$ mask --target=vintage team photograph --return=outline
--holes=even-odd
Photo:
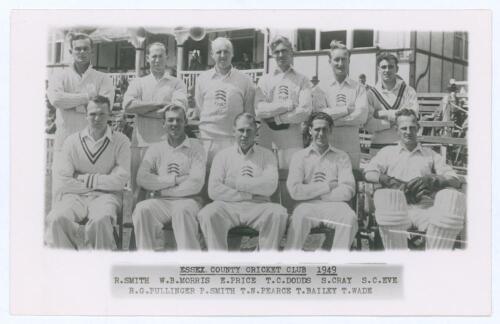
[[[468,77],[469,35],[468,31],[418,30],[409,31],[366,29],[305,28],[174,26],[71,26],[50,28],[47,35],[45,144],[46,148],[43,244],[47,249],[128,251],[243,251],[391,251],[467,250],[469,244],[467,235],[468,113]]]

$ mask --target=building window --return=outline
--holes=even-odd
[[[372,47],[373,47],[374,39],[374,34],[373,30],[354,30],[353,33],[353,48]]]
[[[468,40],[467,33],[465,32],[456,32],[454,35],[454,48],[453,55],[455,58],[462,59],[467,59],[468,57]]]
[[[315,46],[316,30],[314,29],[298,29],[297,34],[297,51],[314,50],[315,50]]]
[[[135,48],[128,42],[120,42],[119,45],[119,59],[118,68],[121,70],[133,70],[135,67],[135,53],[136,55]]]
[[[321,50],[328,49],[330,48],[330,44],[332,40],[336,40],[341,42],[346,45],[347,34],[347,30],[342,30],[340,31],[322,31],[320,34],[320,48]]]

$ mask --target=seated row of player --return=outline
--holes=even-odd
[[[197,197],[204,186],[207,154],[198,139],[187,138],[184,130],[187,120],[184,109],[176,105],[167,105],[164,110],[164,127],[167,139],[149,146],[139,168],[137,182],[143,189],[159,192],[159,197],[138,202],[133,213],[133,220],[138,249],[154,249],[165,224],[171,222],[179,249],[200,250],[200,228],[209,250],[227,250],[227,233],[233,226],[246,225],[258,230],[260,250],[279,250],[281,238],[287,233],[285,249],[301,249],[311,228],[321,224],[335,229],[333,247],[337,249],[349,249],[357,231],[357,216],[348,204],[355,193],[355,183],[348,154],[329,144],[333,123],[331,116],[323,112],[314,112],[306,122],[312,143],[292,155],[286,187],[292,198],[299,202],[289,220],[285,207],[270,201],[270,197],[278,187],[278,164],[273,152],[255,143],[258,127],[254,116],[244,112],[236,116],[233,122],[234,144],[218,152],[212,161],[208,183],[208,193],[213,202],[203,206]],[[107,124],[110,113],[110,104],[107,98],[99,96],[88,104],[86,115],[88,124],[83,130],[68,137],[55,167],[56,177],[61,184],[57,191],[56,204],[47,217],[46,243],[52,247],[77,249],[83,247],[98,249],[116,249],[113,227],[122,202],[120,194],[129,180],[131,158],[129,140],[122,134],[111,130]],[[417,143],[418,120],[413,110],[401,109],[395,115],[399,141],[397,145],[385,147],[373,158],[365,169],[365,180],[381,184],[384,188],[375,193],[375,214],[385,249],[407,248],[407,228],[413,224],[421,230],[427,230],[427,248],[452,248],[456,236],[463,227],[465,214],[464,195],[451,188],[460,186],[457,176],[440,155]],[[86,221],[84,234],[80,233],[81,224]]]

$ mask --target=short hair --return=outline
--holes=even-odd
[[[293,47],[289,39],[284,36],[280,35],[276,35],[271,41],[269,45],[271,52],[274,52],[274,50],[279,44],[283,44],[286,47],[291,51],[293,52]]]
[[[308,128],[312,127],[314,120],[326,120],[330,128],[330,130],[333,126],[333,120],[331,116],[326,113],[322,112],[315,112],[311,114],[307,122],[307,128]]]
[[[184,120],[187,124],[187,117],[186,112],[182,106],[173,104],[174,105],[169,105],[165,106],[164,110],[164,114],[163,115],[165,121],[166,119],[166,114],[171,111],[173,112],[177,112],[182,111],[182,113],[184,117]]]
[[[109,98],[106,97],[101,95],[98,95],[93,99],[89,101],[89,105],[92,102],[97,105],[104,104],[108,107],[108,111],[111,115],[111,104]],[[88,103],[87,106],[88,108]]]
[[[76,32],[69,32],[67,36],[69,42],[70,48],[71,49],[73,49],[73,41],[83,39],[88,39],[90,43],[90,48],[92,48],[93,44],[93,42],[89,35],[84,33]]]
[[[414,110],[406,108],[402,108],[404,109],[397,110],[395,116],[396,120],[396,124],[397,122],[399,117],[404,116],[413,116],[417,124],[419,119],[417,114]]]
[[[366,76],[363,72],[362,74],[360,74],[358,78],[366,78]]]
[[[255,116],[247,112],[241,112],[243,113],[239,113],[235,118],[233,123],[233,127],[235,127],[237,123],[240,119],[244,118],[252,122],[252,123],[257,130],[257,122]]]
[[[228,47],[230,49],[231,53],[234,53],[234,50],[232,42],[227,38],[225,37],[218,37],[212,41],[211,44],[211,51],[214,52],[213,48],[217,43],[221,43]]]
[[[333,40],[330,43],[330,48],[328,52],[329,58],[333,57],[332,56],[332,52],[337,49],[346,50],[348,54],[348,57],[350,57],[351,53],[351,51],[347,48],[345,44],[344,45],[341,41]]]
[[[398,66],[398,61],[399,63],[397,56],[394,55],[394,54],[387,52],[382,52],[378,54],[376,58],[376,63],[377,67],[378,67],[381,61],[383,60],[392,61],[390,60],[394,61],[395,65]]]
[[[150,49],[154,46],[155,46],[159,47],[163,49],[165,54],[168,55],[168,51],[166,47],[163,43],[159,42],[155,42],[148,45],[147,48],[146,54],[148,54],[150,53]]]

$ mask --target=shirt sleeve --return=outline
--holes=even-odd
[[[57,73],[50,79],[48,88],[47,95],[51,104],[57,108],[62,109],[69,109],[74,108],[81,105],[86,105],[89,100],[87,93],[75,93],[67,92],[64,87],[64,71],[61,73]]]
[[[256,90],[255,95],[255,105],[254,103],[256,118],[262,119],[271,118],[288,111],[287,107],[283,107],[273,102],[269,87],[266,83],[265,77],[259,80]]]
[[[380,176],[380,174],[387,174],[388,168],[389,167],[387,159],[387,151],[384,147],[375,155],[365,167],[364,169],[364,173],[366,174],[370,172],[373,172]]]
[[[384,119],[378,119],[374,117],[375,107],[376,107],[374,101],[375,100],[372,94],[368,90],[367,94],[368,114],[367,120],[364,126],[364,129],[371,133],[373,133],[388,129],[392,126],[391,125],[389,121]]]
[[[208,189],[209,197],[213,200],[217,200],[229,202],[236,202],[240,201],[251,200],[252,194],[246,192],[242,192],[232,187],[228,186],[225,182],[225,178],[227,170],[225,157],[219,152],[215,157],[212,163],[209,180]]]
[[[403,107],[401,108],[405,108],[414,110],[418,117],[419,111],[419,107],[417,95],[416,91],[411,87],[407,86],[407,89],[405,97],[405,103]]]
[[[354,196],[355,190],[355,180],[353,175],[351,162],[347,154],[343,153],[338,159],[336,159],[338,174],[338,183],[337,187],[333,188],[330,192],[321,196],[321,200],[332,202],[342,202],[349,201]]]
[[[366,121],[368,116],[368,106],[365,87],[359,85],[356,90],[355,107],[354,111],[346,116],[339,118],[335,120],[335,126],[359,126],[364,125]]]
[[[244,177],[240,176],[236,182],[236,188],[238,191],[247,192],[256,195],[266,196],[268,197],[272,195],[276,190],[278,183],[278,169],[277,162],[274,156],[271,152],[264,152],[264,163],[263,170],[262,174],[258,177],[253,178],[249,177]]]
[[[185,111],[186,110],[188,106],[187,92],[187,88],[183,81],[178,80],[180,81],[176,83],[174,91],[172,95],[172,97],[171,102],[176,105],[183,107]]]
[[[130,143],[127,138],[123,135],[119,145],[118,145],[115,153],[116,155],[116,164],[110,174],[96,174],[92,175],[91,187],[95,190],[112,191],[118,191],[124,189],[130,177],[130,159],[131,161]],[[114,140],[119,141],[116,137]]]
[[[138,170],[137,177],[137,184],[141,187],[147,190],[154,191],[165,189],[174,185],[175,181],[175,175],[162,176],[158,175],[158,171],[160,167],[158,161],[159,153],[157,149],[154,145],[148,148],[146,152]]]
[[[305,78],[302,83],[301,88],[298,95],[298,103],[294,110],[274,117],[277,124],[288,123],[295,124],[300,123],[306,120],[310,115],[312,111],[312,101],[311,88],[308,81]]]
[[[129,109],[130,108],[135,104],[140,103],[142,99],[142,89],[140,83],[141,82],[139,78],[137,78],[131,81],[130,84],[123,98],[123,106],[125,110]]]
[[[303,156],[299,154],[295,154],[292,158],[289,169],[289,172],[287,180],[287,187],[291,197],[295,200],[301,201],[302,200],[308,200],[320,197],[322,195],[330,191],[329,186],[326,182],[305,183],[305,174],[304,167]]]
[[[255,104],[255,93],[256,93],[254,84],[253,83],[249,77],[248,80],[247,87],[243,98],[244,104],[244,111],[253,115],[255,115],[254,102]]]
[[[203,187],[205,179],[206,171],[206,155],[202,146],[200,145],[192,145],[193,149],[191,159],[191,166],[189,170],[187,175],[187,179],[175,186],[162,190],[162,196],[175,197],[183,197],[195,195],[199,193]]]
[[[319,112],[324,111],[327,107],[327,103],[326,96],[324,92],[321,88],[317,87],[315,88],[316,89],[311,91],[312,99],[312,111],[315,112]]]
[[[447,165],[445,160],[442,155],[431,150],[432,154],[433,162],[433,167],[436,174],[448,177],[459,179],[458,175],[456,173],[450,165]]]
[[[74,144],[73,137],[70,137],[64,142],[62,150],[58,157],[54,162],[56,163],[55,172],[55,176],[61,184],[61,185],[55,194],[59,197],[61,195],[65,193],[70,193],[81,194],[86,193],[92,191],[84,183],[76,179],[75,176],[76,172],[72,155],[72,151],[74,147],[73,142]]]
[[[203,95],[202,88],[201,86],[204,81],[203,75],[200,75],[195,85],[195,102],[196,106],[199,111],[200,112],[203,106]]]

